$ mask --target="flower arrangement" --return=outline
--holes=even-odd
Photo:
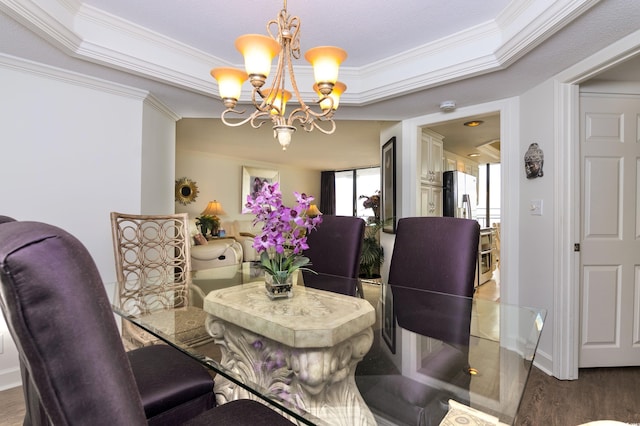
[[[363,207],[372,209],[374,213],[374,218],[376,221],[379,219],[380,199],[380,191],[376,191],[374,195],[370,196],[363,195],[359,196],[359,199],[365,199],[363,202]]]
[[[254,226],[262,224],[261,232],[255,236],[253,246],[260,255],[260,265],[265,271],[277,283],[283,284],[297,269],[310,270],[304,266],[310,265],[310,259],[302,255],[303,251],[307,249],[307,235],[323,221],[321,216],[309,217],[306,213],[315,197],[295,192],[293,193],[297,201],[295,207],[287,207],[283,205],[282,198],[278,183],[269,184],[265,182],[259,191],[247,197],[247,201],[242,213],[252,213],[256,216],[253,222]]]

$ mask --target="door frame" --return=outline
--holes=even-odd
[[[557,124],[555,133],[554,154],[556,159],[553,173],[558,177],[554,192],[554,200],[556,207],[554,214],[554,246],[557,262],[554,262],[554,294],[553,375],[559,379],[573,380],[578,378],[578,363],[580,339],[580,261],[579,252],[574,252],[574,244],[580,243],[580,221],[573,218],[581,218],[580,177],[580,136],[579,85],[599,73],[615,66],[640,53],[640,29],[568,69],[556,76],[554,83],[555,95],[555,119]]]

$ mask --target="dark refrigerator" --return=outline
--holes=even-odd
[[[459,171],[448,171],[443,173],[443,216],[477,219],[476,206],[477,208],[477,182],[476,177]]]

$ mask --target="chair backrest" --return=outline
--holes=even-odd
[[[190,245],[187,214],[153,215],[136,215],[113,212],[110,214],[117,280],[121,282],[131,281],[142,282],[148,287],[141,288],[136,285],[135,290],[130,296],[140,311],[135,314],[154,309],[188,306],[188,293],[187,286],[191,269]],[[139,298],[140,292],[159,296]],[[164,297],[171,293],[171,298]],[[128,303],[123,299],[122,304]]]
[[[53,424],[58,425],[79,424],[112,425],[116,424],[145,425],[146,421],[139,393],[119,335],[104,286],[94,262],[87,250],[77,239],[63,230],[47,224],[32,222],[3,223],[0,227],[0,295],[1,307],[11,334],[18,348],[23,376],[28,378],[29,383],[23,383],[25,394],[32,392],[44,409],[47,419],[25,419],[25,424]]]
[[[13,218],[8,216],[0,215],[0,224],[5,223],[13,222],[16,220]]]
[[[480,229],[478,222],[474,220],[448,217],[414,217],[399,219],[390,267],[388,282],[392,289],[394,306],[399,326],[443,340],[458,343],[468,343],[471,308],[471,299],[473,295],[476,270]],[[435,302],[433,297],[419,297],[420,292],[403,290],[410,287],[461,296],[465,298],[447,298],[449,307]],[[433,317],[439,317],[442,321],[433,321]]]
[[[321,222],[315,230],[310,232],[307,238],[308,249],[303,254],[311,259],[310,269],[316,272],[341,277],[349,278],[349,280],[343,280],[343,285],[338,284],[332,288],[322,288],[321,281],[329,282],[324,278],[316,281],[313,274],[304,274],[305,285],[355,296],[365,227],[365,222],[360,218],[349,216],[342,216],[324,215]]]

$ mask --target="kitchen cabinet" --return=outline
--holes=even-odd
[[[442,186],[443,158],[443,142],[444,136],[427,129],[422,129],[421,148],[421,182],[424,184]]]
[[[442,212],[443,190],[441,186],[421,184],[421,216],[442,216]]]

